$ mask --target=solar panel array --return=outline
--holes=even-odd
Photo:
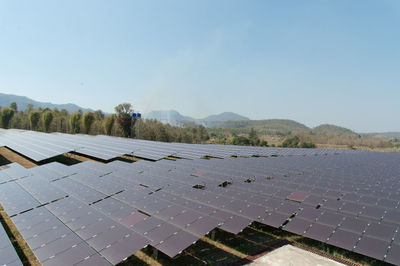
[[[247,147],[241,147],[230,145],[212,145],[173,143],[169,143],[103,136],[75,135],[59,133],[54,133],[50,134],[32,131],[16,130],[6,130],[2,129],[0,132],[0,147],[5,146],[33,160],[38,162],[69,152],[75,152],[101,159],[107,161],[122,155],[130,155],[155,161],[170,156],[188,159],[195,159],[207,156],[211,157],[224,158],[235,156],[277,156],[300,155],[325,154],[348,152],[351,151],[344,151],[321,149],[290,149]]]
[[[42,265],[103,265],[116,264],[148,245],[152,246],[170,257],[174,257],[215,228],[236,234],[252,223],[257,222],[284,230],[393,264],[400,264],[400,154],[312,149],[279,149],[232,146],[165,143],[100,136],[49,134],[28,131],[0,130],[0,146],[6,146],[38,162],[69,151],[73,151],[108,161],[125,153],[152,160],[132,163],[114,161],[104,164],[89,161],[70,166],[54,162],[28,169],[14,163],[0,168],[0,202]],[[185,158],[177,161],[163,160],[167,155]],[[203,160],[204,156],[226,159]],[[228,158],[233,155],[248,158]],[[10,255],[10,261],[19,263]]]
[[[99,265],[116,264],[149,244],[169,256],[174,257],[216,227],[237,234],[254,221],[284,230],[394,264],[400,263],[400,209],[400,158],[399,154],[360,152],[313,156],[271,157],[202,160],[160,160],[156,162],[144,161],[129,163],[118,161],[102,164],[89,161],[70,166],[54,163],[47,164],[27,170],[17,164],[11,164],[0,172],[0,202],[9,215],[28,244],[43,265]]]

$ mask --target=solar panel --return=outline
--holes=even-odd
[[[114,265],[124,260],[135,253],[139,250],[147,246],[148,242],[142,237],[136,234],[132,234],[125,237],[121,240],[102,250],[100,253],[103,256],[110,262]]]
[[[195,221],[186,228],[186,230],[195,235],[200,237],[207,234],[212,230],[218,226],[219,224],[217,220],[210,217],[201,217]]]
[[[365,206],[360,215],[362,217],[372,218],[377,220],[381,220],[384,215],[386,211],[384,208],[375,206]]]
[[[8,182],[0,185],[0,200],[1,204],[8,214],[10,216],[16,215],[23,212],[27,211],[40,205],[40,203],[35,199],[31,195],[15,182]]]
[[[81,227],[75,231],[77,235],[79,235],[82,239],[87,240],[95,236],[111,229],[111,227],[115,225],[111,220],[106,219],[103,219],[95,221],[87,225]]]
[[[305,219],[309,221],[314,221],[319,217],[320,217],[323,212],[324,211],[318,210],[320,209],[312,208],[304,205],[297,215],[297,217]]]
[[[311,225],[311,222],[307,220],[297,217],[295,217],[286,225],[282,228],[286,231],[300,235],[303,235]]]
[[[87,240],[87,243],[96,250],[98,251],[102,250],[107,247],[107,246],[115,243],[121,240],[128,235],[129,235],[133,232],[128,229],[122,226],[118,226],[114,225],[114,227],[112,227],[108,230],[96,235],[91,238]]]
[[[14,248],[7,235],[7,234],[2,225],[0,225],[0,260],[2,264],[7,265],[22,265],[22,264]]]
[[[34,253],[40,262],[44,262],[52,257],[55,257],[57,253],[58,254],[73,248],[75,246],[83,242],[83,240],[76,235],[72,233],[71,234],[65,235],[65,236],[47,244],[34,250]]]
[[[390,242],[394,237],[394,235],[397,230],[398,226],[396,226],[382,222],[382,223],[371,222],[367,228],[365,232],[365,235],[371,237],[377,238],[386,241]]]
[[[29,171],[20,165],[16,163],[12,163],[6,166],[8,166],[8,167],[4,169],[0,170],[0,174],[1,173],[4,175],[6,175],[12,180],[18,179],[29,176],[30,175]]]
[[[172,225],[167,223],[163,223],[152,230],[145,236],[154,242],[151,244],[158,244],[165,241],[166,239],[176,233],[182,229],[180,229]]]
[[[157,227],[158,226],[164,223],[162,220],[152,217],[148,217],[142,221],[135,224],[132,227],[135,231],[144,234],[146,234]]]
[[[340,211],[347,214],[356,215],[361,213],[363,209],[363,206],[361,204],[352,202],[345,202],[340,209]]]
[[[127,227],[131,227],[140,222],[146,219],[148,216],[143,214],[139,212],[134,212],[120,220],[121,224],[125,225]]]
[[[385,241],[374,238],[369,237],[367,236],[363,236],[359,242],[354,250],[355,252],[374,258],[379,260],[383,260],[386,253],[390,244],[390,243]]]
[[[178,227],[184,228],[188,226],[201,217],[201,216],[199,213],[192,211],[189,210],[175,217],[174,218],[171,222],[175,225],[180,226]]]
[[[313,223],[311,226],[306,232],[304,235],[305,236],[322,242],[326,242],[326,241],[332,233],[334,230],[334,228],[323,224]]]
[[[343,221],[341,222],[340,229],[341,229],[359,234],[359,235],[364,232],[368,225],[368,221],[364,220],[360,218],[348,216],[349,217],[345,217]]]
[[[180,231],[175,234],[171,236],[163,242],[157,245],[156,244],[156,248],[167,255],[171,257],[173,257],[180,253],[189,246],[196,242],[196,241],[200,238],[195,236],[184,231]]]
[[[360,237],[360,234],[342,230],[341,229],[337,229],[329,238],[328,242],[327,243],[344,249],[351,250],[355,247]]]
[[[345,216],[332,212],[327,212],[329,211],[325,212],[317,219],[317,222],[323,224],[334,227],[338,226],[342,221]]]
[[[222,229],[226,231],[231,233],[236,234],[240,232],[249,225],[250,225],[252,221],[246,218],[239,216],[235,215],[226,220],[224,222],[220,227]]]
[[[388,251],[387,255],[385,259],[386,262],[391,263],[395,265],[399,263],[400,259],[400,245],[395,243],[393,243]]]
[[[105,260],[102,256],[96,253],[95,254],[85,257],[85,258],[76,264],[74,265],[79,266],[109,266],[110,264],[109,262]]]
[[[279,227],[288,219],[290,215],[278,213],[276,212],[272,212],[261,221],[260,222],[267,225],[278,228]]]
[[[294,192],[290,194],[287,198],[289,200],[300,202],[303,202],[308,196],[308,194],[303,192]]]
[[[80,263],[84,264],[85,266],[85,260],[89,259],[93,256],[96,256],[96,252],[85,243],[82,242],[60,253],[53,257],[51,257],[45,261],[41,262],[43,266],[52,265],[74,265]],[[104,259],[97,265],[107,265],[106,261]],[[100,260],[100,258],[97,259]]]

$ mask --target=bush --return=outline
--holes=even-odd
[[[302,141],[299,136],[296,135],[296,136],[286,138],[283,142],[282,145],[282,147],[293,148],[314,148],[316,147],[314,143],[305,141]]]
[[[314,143],[310,142],[302,142],[300,146],[302,147],[300,148],[315,148],[316,146]]]
[[[300,142],[300,138],[297,136],[292,136],[294,137],[289,137],[284,140],[282,144],[282,147],[292,148],[296,148],[298,147]]]
[[[14,115],[15,112],[14,109],[5,107],[1,111],[1,119],[2,127],[6,129],[8,129],[11,120]]]

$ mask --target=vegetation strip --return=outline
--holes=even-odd
[[[248,257],[248,255],[238,251],[225,245],[211,239],[205,236],[204,235],[201,239],[201,240],[210,244],[227,252],[240,258],[244,259]]]
[[[4,161],[2,164],[17,163],[21,165],[26,168],[31,168],[36,166],[38,165],[29,160],[23,156],[12,150],[6,147],[0,147],[0,156],[2,156]]]
[[[161,266],[163,264],[161,264],[156,260],[146,254],[142,251],[139,251],[134,254],[135,256],[136,257],[145,263],[149,265],[157,266]]]

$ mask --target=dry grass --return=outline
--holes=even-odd
[[[36,164],[20,155],[9,149],[5,147],[0,147],[0,156],[3,157],[2,163],[5,164],[10,163],[14,163],[14,162],[19,164],[26,168],[31,168],[37,166]]]
[[[100,163],[103,163],[101,162],[87,157],[72,153],[65,153],[64,155],[67,157],[72,159],[75,160],[82,162],[88,161],[92,161]]]
[[[210,238],[203,236],[201,239],[201,240],[218,248],[235,256],[241,258],[246,258],[248,255],[238,251],[223,244],[216,241],[210,239]]]
[[[135,256],[139,259],[145,263],[149,265],[159,266],[163,265],[158,262],[158,261],[144,253],[143,251],[139,251],[135,253]]]
[[[172,156],[168,156],[164,158],[170,160],[176,161],[181,159],[180,158]]]
[[[128,155],[124,155],[120,156],[120,158],[130,161],[134,162],[139,161],[144,159],[142,159],[134,156]]]

